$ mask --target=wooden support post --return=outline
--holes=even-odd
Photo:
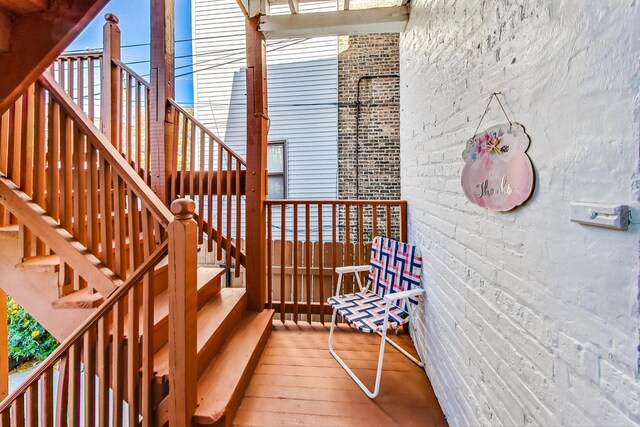
[[[248,309],[255,311],[261,311],[264,307],[266,300],[266,227],[265,206],[267,178],[266,161],[268,122],[267,97],[266,52],[266,42],[262,33],[258,30],[259,16],[246,19],[247,79],[247,164],[246,193],[246,255],[247,261],[246,270],[246,286],[248,297]]]
[[[197,402],[197,263],[197,222],[193,219],[195,208],[195,201],[188,199],[177,199],[171,205],[171,211],[176,218],[168,226],[169,250],[169,308],[169,402],[170,426],[191,426],[191,419],[196,410]]]
[[[151,187],[165,204],[170,204],[168,186],[172,166],[171,157],[173,142],[173,130],[172,116],[166,111],[169,107],[167,99],[174,97],[174,63],[175,59],[174,48],[174,0],[151,0],[151,59],[150,124],[149,128],[150,138]]]
[[[106,14],[105,17],[106,22],[103,27],[103,60],[101,70],[101,114],[102,118],[101,125],[101,131],[111,142],[115,146],[119,147],[118,143],[121,133],[121,121],[120,117],[121,99],[122,95],[120,78],[118,70],[113,64],[112,59],[121,59],[121,32],[118,25],[118,18],[112,14]]]
[[[9,361],[8,346],[8,323],[6,299],[7,295],[3,290],[0,290],[0,401],[4,399],[8,394],[8,370]]]

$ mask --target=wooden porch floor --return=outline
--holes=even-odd
[[[302,425],[325,426],[447,426],[446,421],[427,377],[423,371],[392,347],[387,344],[379,397],[373,400],[368,398],[328,352],[329,326],[274,322],[274,329],[246,392],[234,422],[237,426],[293,426]],[[334,339],[334,348],[364,381],[369,386],[373,385],[379,347],[379,336],[355,332],[344,326],[337,329]],[[406,334],[394,338],[415,354],[412,342]]]

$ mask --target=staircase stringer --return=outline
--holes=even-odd
[[[35,203],[10,180],[0,172],[0,202],[23,224],[31,230],[57,254],[106,298],[123,282],[118,277],[84,246],[74,239],[72,235]]]

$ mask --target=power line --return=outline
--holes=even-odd
[[[240,36],[237,34],[224,34],[226,35],[221,35],[202,37],[198,37],[186,39],[175,40],[174,43],[180,43],[192,41],[196,41],[214,39],[218,39],[238,37]],[[101,51],[103,47],[93,47],[84,49],[68,50],[64,53],[74,53],[92,51]],[[139,47],[150,46],[150,43],[138,43],[136,44],[121,45],[121,48],[132,48]]]
[[[233,63],[241,61],[245,59],[244,57],[236,59],[220,64],[213,65],[209,67],[199,69],[177,75],[174,78],[182,77],[193,74],[197,74],[199,72],[206,71],[211,69],[216,68]],[[301,43],[309,39],[305,38],[300,40],[290,43],[286,45],[280,46],[270,50],[267,50],[267,53],[282,49],[297,44]]]

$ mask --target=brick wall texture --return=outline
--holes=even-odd
[[[340,198],[379,199],[398,199],[400,195],[400,121],[399,78],[391,76],[399,76],[399,34],[370,34],[359,36],[342,37],[341,43],[341,52],[338,57],[338,99],[339,103],[338,128],[338,193]],[[358,100],[358,81],[360,84],[360,95]],[[357,105],[359,100],[360,106],[359,115]]]
[[[624,204],[639,200],[640,98],[640,2],[612,0],[590,1],[568,0],[490,0],[486,1],[412,0],[410,23],[400,39],[401,73],[401,191],[408,204],[410,242],[420,246],[425,259],[424,280],[427,296],[418,309],[412,332],[441,405],[451,425],[635,425],[640,423],[640,377],[638,373],[639,316],[639,228],[636,223],[626,232],[586,226],[570,221],[570,202],[577,201]],[[468,203],[460,186],[461,156],[466,140],[471,137],[491,92],[502,91],[510,115],[525,126],[532,139],[528,153],[536,170],[536,189],[530,202],[510,213],[496,213]],[[482,127],[505,122],[495,102]]]

